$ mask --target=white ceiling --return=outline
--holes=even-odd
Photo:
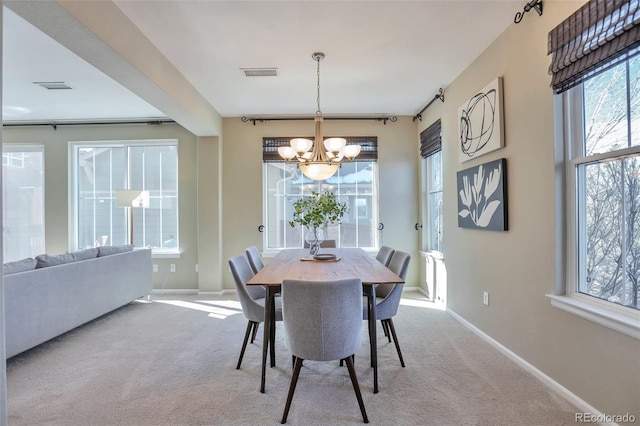
[[[147,40],[147,46],[127,62],[147,55],[154,49],[171,63],[188,84],[223,117],[261,115],[313,115],[316,110],[316,62],[310,57],[313,52],[322,50],[327,56],[320,64],[320,102],[324,115],[414,115],[433,98],[440,88],[446,88],[485,48],[513,22],[515,13],[522,10],[525,2],[520,0],[376,1],[268,1],[187,1],[116,1],[110,2],[112,14],[96,11],[95,23],[85,16],[69,18],[69,6],[85,13],[100,2],[87,2],[83,5],[66,6],[63,2],[5,2],[8,6],[60,41],[55,41],[5,6],[3,32],[3,118],[4,122],[27,121],[127,119],[173,117],[172,110],[153,96],[146,96],[150,86],[164,90],[157,82],[164,69],[143,70],[137,65],[135,72],[143,75],[130,78],[122,69],[115,73],[110,65],[115,61],[100,58],[101,50],[78,46],[88,37],[70,36],[67,27],[77,26],[87,33],[84,24],[100,29],[102,40],[110,36],[108,54],[124,50],[116,46],[121,28],[100,27],[101,16],[121,15],[132,23]],[[278,77],[245,77],[240,68],[278,68]],[[73,90],[47,90],[32,83],[38,81],[64,81]],[[180,94],[166,90],[163,94],[180,102]],[[66,49],[89,53],[82,58]]]

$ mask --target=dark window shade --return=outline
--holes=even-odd
[[[422,158],[426,158],[431,155],[441,150],[441,122],[442,121],[438,120],[420,133],[420,154]]]
[[[359,162],[377,161],[377,137],[345,137],[347,144],[357,144],[361,146],[360,154],[352,161]],[[290,146],[289,140],[293,137],[278,137],[274,138],[270,137],[265,137],[263,140],[263,162],[286,162],[278,153],[278,147],[283,146]],[[311,140],[315,139],[312,137],[305,137]],[[347,162],[348,160],[342,160]]]
[[[551,31],[548,40],[548,54],[553,55],[549,71],[552,76],[552,86],[555,93],[561,93],[583,82],[589,78],[624,61],[640,51],[640,19],[639,0],[591,0]]]

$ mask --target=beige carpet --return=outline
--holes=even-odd
[[[9,425],[101,426],[106,425],[279,425],[290,379],[291,361],[283,340],[282,324],[278,323],[277,367],[267,369],[266,394],[259,393],[262,335],[247,349],[241,370],[235,368],[246,323],[235,298],[165,297],[146,303],[136,302],[9,360],[7,366]],[[374,395],[364,322],[362,346],[356,357],[356,367],[371,425],[573,425],[576,408],[443,312],[414,294],[412,299],[404,300],[395,322],[407,367],[401,369],[394,346],[386,341],[379,326],[379,370],[380,392]],[[346,368],[334,363],[305,362],[288,419],[290,425],[332,425],[363,424]]]

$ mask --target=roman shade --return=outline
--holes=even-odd
[[[638,8],[639,0],[591,0],[551,31],[548,37],[548,54],[552,54],[552,61],[548,72],[552,75],[552,87],[555,93],[561,93],[583,82],[587,79],[624,61],[640,50],[640,12]]]
[[[431,155],[441,150],[442,143],[441,142],[441,122],[442,121],[438,120],[420,133],[420,154],[422,158],[426,158]]]
[[[355,162],[364,162],[377,161],[377,137],[344,137],[347,144],[357,144],[361,146],[361,150],[359,155],[352,160]],[[263,162],[267,163],[282,162],[286,162],[278,153],[278,147],[283,146],[290,146],[290,141],[294,137],[265,137],[263,140]],[[313,140],[313,137],[305,137],[308,139]],[[346,159],[341,162],[349,162]]]

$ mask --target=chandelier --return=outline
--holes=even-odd
[[[317,109],[315,119],[315,141],[304,138],[295,138],[290,140],[290,146],[283,146],[278,148],[279,155],[288,162],[297,160],[297,165],[304,175],[313,180],[325,180],[333,176],[340,166],[343,159],[353,160],[360,153],[361,145],[346,145],[346,139],[337,137],[324,139],[322,128],[323,118],[320,106],[320,62],[326,56],[321,52],[314,52],[311,57],[317,62]]]

